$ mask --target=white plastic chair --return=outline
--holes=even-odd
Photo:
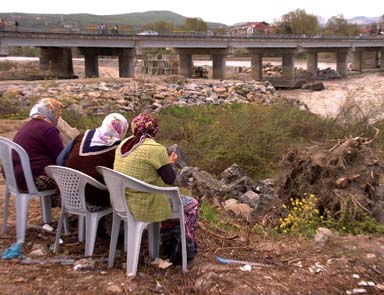
[[[85,239],[85,256],[92,256],[94,248],[99,220],[104,216],[112,213],[112,208],[109,208],[95,212],[89,212],[86,207],[85,196],[85,188],[87,184],[89,184],[101,190],[107,190],[107,187],[92,177],[86,174],[71,168],[54,165],[50,165],[45,168],[47,175],[53,178],[57,184],[61,194],[61,213],[57,230],[54,248],[54,253],[57,253],[59,246],[59,241],[61,234],[61,232],[66,214],[73,214],[79,216],[79,241],[83,240],[82,236],[84,228],[83,223],[85,217],[85,228],[86,232]]]
[[[2,233],[5,234],[7,230],[7,226],[9,207],[10,194],[15,195],[16,199],[15,203],[16,211],[16,234],[18,242],[24,242],[26,232],[28,207],[30,199],[34,197],[39,197],[41,205],[43,223],[47,223],[51,222],[51,195],[55,194],[56,190],[38,191],[35,185],[31,169],[29,157],[24,148],[11,140],[0,136],[0,159],[5,179],[5,195],[2,230]],[[20,192],[16,180],[14,172],[14,166],[12,158],[12,153],[16,153],[19,156],[23,170],[28,192]]]
[[[181,232],[182,250],[182,271],[187,272],[187,257],[183,207],[178,187],[160,187],[148,184],[142,181],[102,166],[97,166],[96,170],[103,175],[105,182],[110,194],[113,211],[113,221],[110,245],[108,265],[109,268],[113,267],[120,224],[122,219],[127,225],[127,229],[125,232],[125,242],[127,246],[127,261],[126,270],[128,276],[136,276],[143,229],[148,225],[148,232],[149,254],[152,259],[158,257],[159,253],[160,229],[160,222],[153,223],[140,221],[135,219],[128,208],[125,195],[126,187],[141,192],[166,194],[172,203],[173,213],[171,218],[175,218],[179,219]]]

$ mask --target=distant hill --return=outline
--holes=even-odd
[[[348,19],[348,22],[353,24],[362,25],[366,25],[376,23],[376,24],[380,22],[381,20],[381,16],[375,17],[358,16],[350,19]]]
[[[162,21],[172,23],[177,26],[184,25],[186,17],[170,11],[146,11],[148,12],[136,13],[130,13],[114,15],[73,14],[40,14],[18,13],[0,13],[0,17],[11,24],[17,19],[21,27],[22,26],[37,28],[61,28],[66,25],[68,25],[79,28],[83,28],[91,26],[95,26],[100,23],[104,23],[109,25],[118,24],[121,26],[128,26],[134,29],[140,29],[140,28],[150,24]],[[220,26],[227,27],[227,25],[219,23],[206,22],[210,30]]]

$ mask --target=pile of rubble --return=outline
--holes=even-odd
[[[234,164],[221,173],[219,180],[207,172],[195,167],[184,166],[179,172],[178,185],[190,188],[192,192],[192,196],[198,199],[207,199],[218,207],[222,207],[237,217],[252,223],[261,220],[266,209],[269,208],[273,195],[274,188],[273,181],[269,179],[259,182],[255,182],[249,177],[242,173],[238,165]]]
[[[0,85],[0,97],[7,100],[7,104],[14,105],[29,106],[36,98],[49,96],[57,98],[65,103],[68,110],[74,110],[86,114],[104,114],[114,111],[138,112],[144,110],[159,111],[163,108],[174,106],[188,106],[204,104],[221,104],[244,103],[272,104],[282,100],[276,92],[275,88],[268,82],[245,81],[243,82],[227,80],[222,81],[214,80],[187,79],[177,76],[175,77],[168,77],[164,80],[139,80],[130,79],[105,81],[91,80],[85,82],[67,81],[49,81],[17,84],[19,83]],[[296,100],[288,100],[291,105],[305,109],[304,105]]]

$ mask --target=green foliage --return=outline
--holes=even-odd
[[[182,29],[188,32],[198,32],[203,33],[207,32],[208,27],[206,23],[200,18],[186,18],[185,23]]]
[[[124,14],[110,15],[76,14],[40,14],[18,13],[0,13],[0,18],[5,20],[8,26],[13,26],[13,21],[16,17],[19,22],[21,27],[35,28],[49,30],[64,29],[64,25],[69,25],[74,28],[78,28],[82,30],[96,30],[97,24],[103,23],[107,24],[109,28],[115,24],[119,24],[119,31],[122,33],[128,33],[134,31],[138,31],[151,24],[162,22],[170,23],[176,26],[183,26],[185,23],[187,18],[179,14],[169,11],[148,11],[146,12],[128,13]],[[209,22],[206,23],[209,28],[214,29],[218,27],[228,27],[224,24],[214,23]]]
[[[355,36],[359,34],[359,29],[357,25],[355,24],[351,24],[345,19],[343,15],[339,14],[341,15],[334,16],[329,19],[323,31],[324,35],[328,35],[349,36]]]
[[[210,225],[214,225],[218,223],[217,209],[211,204],[207,202],[202,202],[200,205],[199,209],[200,211],[200,219],[207,221]]]
[[[297,9],[296,11],[292,11],[286,14],[281,17],[281,21],[277,22],[277,32],[280,34],[299,34],[314,35],[318,33],[319,29],[319,24],[316,16],[312,14],[308,14],[302,9]]]
[[[20,94],[15,90],[9,89],[2,95],[0,95],[0,118],[24,119],[28,117],[30,109],[29,105],[24,104],[20,104],[19,98]]]
[[[187,107],[172,107],[161,111],[159,121],[161,125],[158,139],[165,144],[178,143],[185,152],[190,166],[195,166],[217,175],[236,162],[250,176],[254,178],[273,176],[278,168],[277,164],[283,155],[292,147],[308,143],[312,140],[322,140],[339,137],[342,131],[333,120],[321,118],[313,114],[292,108],[285,104],[278,104],[271,106],[266,106],[251,104],[235,104],[231,105],[206,105]]]
[[[175,26],[173,23],[164,21],[159,21],[154,23],[153,23],[146,26],[144,27],[147,29],[155,31],[159,33],[167,33],[171,32],[175,30]]]
[[[222,213],[223,213],[219,208],[215,206],[211,203],[207,201],[202,201],[199,205],[199,210],[200,214],[199,219],[203,222],[205,222],[209,224],[210,228],[215,228],[223,230],[227,231],[226,232],[243,230],[243,228],[242,227],[237,225],[238,224],[231,223],[230,219]]]
[[[242,48],[237,48],[235,49],[234,50],[234,54],[232,54],[236,57],[249,57],[249,53],[246,49]]]
[[[9,47],[9,55],[12,56],[21,56],[34,57],[38,57],[40,53],[40,49],[36,47]]]
[[[292,199],[291,197],[290,202],[291,202],[290,206],[283,204],[283,209],[287,211],[286,217],[280,219],[280,223],[277,229],[283,233],[290,234],[294,236],[305,237],[309,237],[314,236],[318,227],[322,226],[324,218],[324,216],[319,214],[319,210],[315,207],[318,200],[313,194],[300,198]]]
[[[384,233],[384,225],[378,224],[373,217],[372,217],[365,211],[360,207],[355,205],[352,200],[352,196],[349,196],[346,201],[346,205],[341,211],[337,217],[337,219],[333,218],[329,218],[326,222],[327,226],[341,233],[348,234],[359,235],[357,234],[380,233]]]
[[[351,234],[355,235],[359,234],[378,233],[384,233],[384,226],[377,223],[368,213],[364,211],[358,206],[354,206],[351,197],[348,198],[346,207],[342,209],[338,216],[331,216],[331,212],[326,209],[321,213],[317,207],[318,199],[315,195],[311,194],[309,196],[305,195],[302,198],[290,199],[290,204],[282,204],[283,210],[286,216],[280,219],[280,223],[277,228],[277,231],[299,237],[313,237],[318,227],[325,227],[342,234]]]
[[[82,131],[90,128],[94,128],[100,126],[101,123],[104,118],[104,116],[93,116],[95,115],[89,116],[85,115],[75,110],[70,110],[64,109],[62,113],[62,117],[70,126],[75,127],[78,129]]]

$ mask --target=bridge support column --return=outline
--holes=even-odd
[[[212,78],[215,79],[224,79],[225,77],[225,57],[227,57],[223,54],[213,54],[212,57]]]
[[[361,72],[362,70],[362,52],[360,51],[357,51],[353,52],[352,66],[352,70]]]
[[[308,52],[307,55],[307,71],[311,73],[312,73],[313,76],[315,76],[317,72],[318,64],[318,53],[316,52]]]
[[[262,79],[262,72],[263,68],[262,61],[262,56],[264,56],[260,53],[258,54],[251,54],[251,78],[255,80],[261,81]]]
[[[362,68],[364,69],[368,69],[377,68],[379,63],[378,52],[375,48],[374,50],[370,49],[372,50],[363,50],[362,53]]]
[[[348,51],[346,50],[338,50],[336,53],[336,70],[341,77],[345,77],[347,74],[347,55]]]
[[[85,71],[85,77],[88,78],[92,78],[99,77],[98,62],[98,55],[102,55],[99,53],[102,53],[99,48],[88,48],[80,47],[79,49],[81,53],[82,53],[84,57]]]
[[[380,59],[381,62],[380,63],[380,71],[384,71],[384,47],[382,47],[380,51],[380,56],[381,54]]]
[[[179,53],[179,74],[187,78],[191,78],[192,76],[192,54],[188,53]]]
[[[134,49],[119,49],[118,55],[119,59],[119,77],[134,77],[135,57]]]
[[[5,44],[0,39],[0,56],[7,56],[9,52],[8,50],[8,46]]]
[[[40,69],[44,71],[49,71],[51,75],[52,75],[58,78],[73,78],[74,76],[72,60],[72,55],[71,48],[47,47],[40,47]]]
[[[282,78],[285,80],[294,80],[295,76],[294,69],[295,58],[295,54],[293,53],[283,53],[282,56]]]

